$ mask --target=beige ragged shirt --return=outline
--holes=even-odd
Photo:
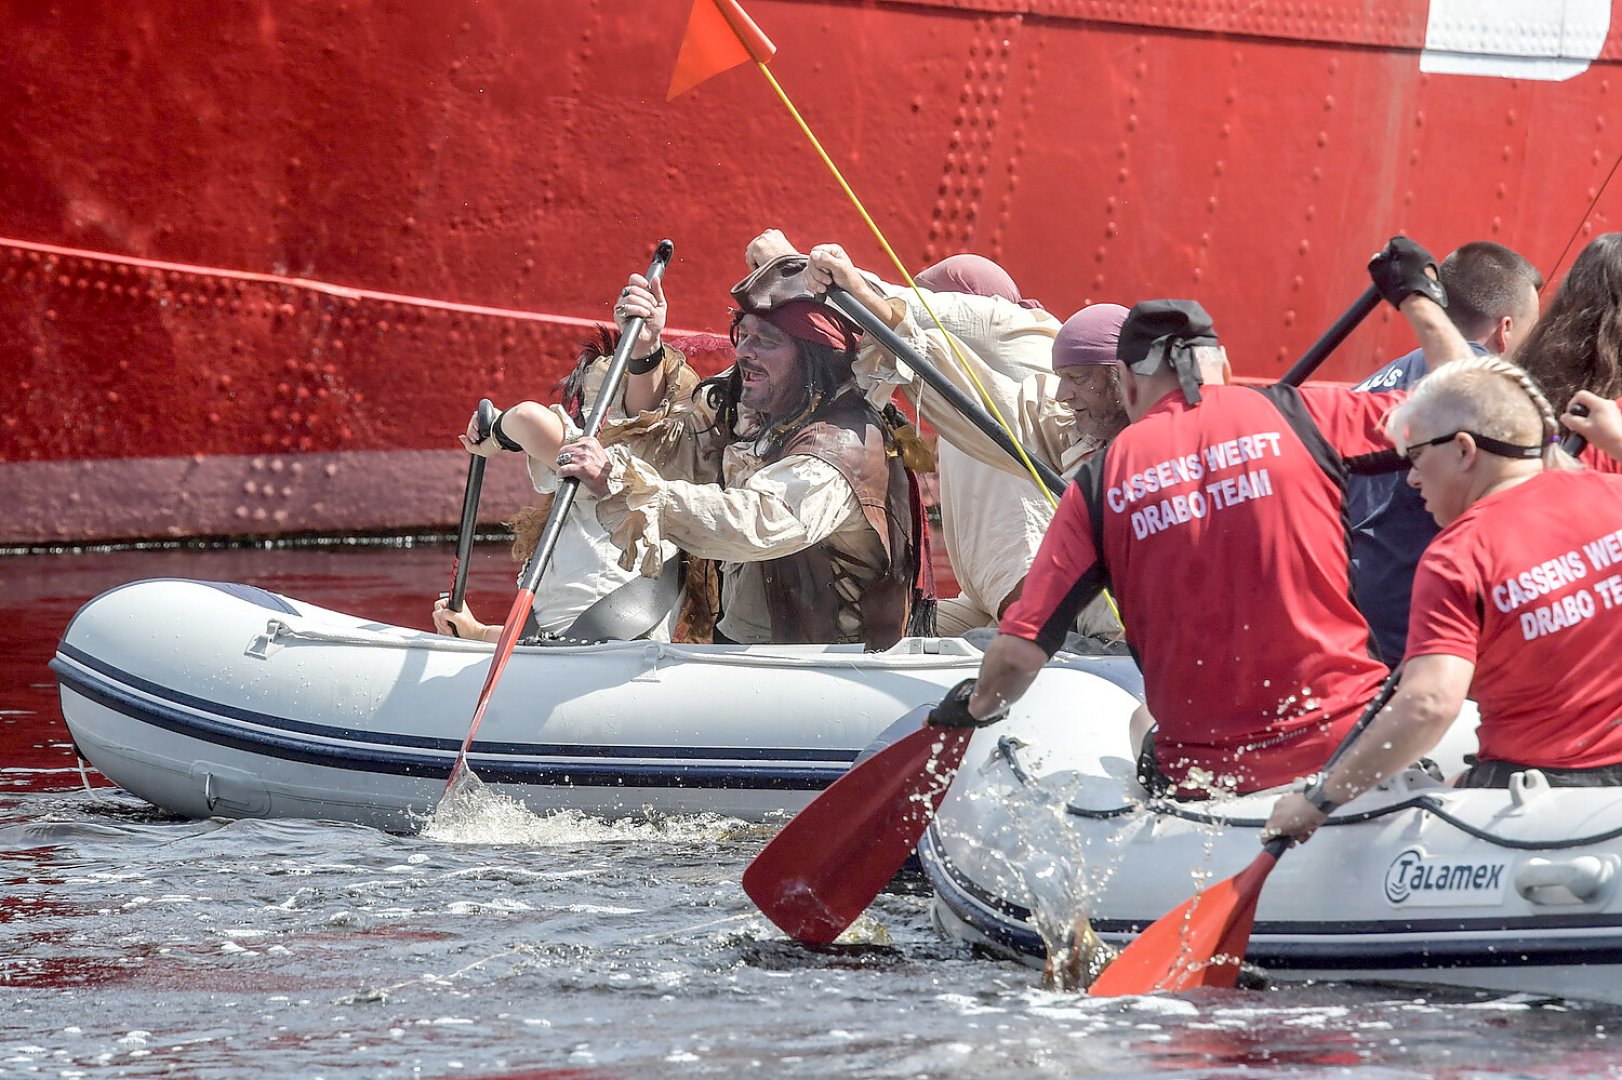
[[[949,608],[952,619],[994,626],[1000,605],[1027,574],[1055,511],[1032,475],[875,341],[862,348],[857,370],[866,385],[896,383],[943,438],[938,454],[943,540],[966,603]],[[1062,323],[1048,312],[1024,307],[1002,298],[924,290],[925,300],[946,331],[941,331],[912,290],[868,276],[900,318],[896,333],[975,401],[983,400],[964,370],[965,361],[1016,437],[1040,460],[1061,473],[1070,472],[1097,448],[1097,444],[1079,444],[1073,414],[1056,400],[1057,382],[1051,367],[1052,345]],[[1103,602],[1089,608],[1081,622],[1084,632],[1116,636],[1120,628]]]
[[[609,493],[597,502],[598,519],[624,553],[619,564],[649,574],[657,571],[659,543],[666,540],[695,555],[721,561],[723,575],[721,632],[736,642],[765,643],[773,640],[759,565],[829,541],[870,565],[883,561],[883,543],[869,525],[852,488],[836,468],[818,458],[796,454],[768,464],[760,458],[757,444],[728,444],[720,454],[720,484],[699,475],[668,476],[618,446],[610,448]],[[704,402],[689,402],[678,410],[692,441],[714,442],[713,413]],[[699,452],[683,460],[714,461],[711,455]]]

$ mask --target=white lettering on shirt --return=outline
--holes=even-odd
[[[1169,458],[1132,474],[1105,490],[1107,506],[1117,514],[1131,510],[1130,522],[1135,538],[1141,539],[1208,516],[1212,512],[1275,494],[1268,469],[1243,467],[1252,462],[1282,455],[1280,431],[1270,431],[1244,435],[1206,447],[1200,452]],[[1173,493],[1171,489],[1208,480],[1201,488]]]
[[[1495,606],[1506,615],[1540,598],[1586,577],[1589,571],[1580,552],[1573,550],[1539,564],[1512,576],[1495,586],[1491,592]]]
[[[1551,604],[1523,612],[1519,617],[1524,640],[1530,641],[1565,629],[1593,616],[1596,610],[1594,599],[1587,589],[1579,589],[1576,593],[1566,596]]]

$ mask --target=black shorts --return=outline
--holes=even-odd
[[[1461,788],[1508,788],[1512,775],[1535,768],[1543,774],[1551,787],[1599,787],[1622,786],[1622,763],[1588,768],[1566,769],[1527,765],[1495,760],[1475,762],[1456,782],[1455,786]]]

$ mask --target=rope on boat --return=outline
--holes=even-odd
[[[702,647],[643,640],[594,643],[571,646],[555,645],[543,647],[567,655],[562,651],[589,648],[598,653],[637,653],[658,660],[678,660],[683,662],[721,664],[734,667],[896,669],[978,665],[982,653],[969,644],[960,652],[954,644],[939,652],[900,653],[876,652],[826,653],[812,657],[741,651],[711,652]],[[265,646],[278,645],[290,640],[371,647],[485,653],[494,648],[490,643],[455,639],[437,635],[400,636],[386,633],[356,633],[295,627],[279,619],[271,619],[255,644],[262,652]]]
[[[1335,813],[1321,827],[1332,827],[1356,825],[1411,810],[1421,811],[1473,838],[1505,849],[1533,851],[1569,849],[1603,843],[1622,837],[1622,826],[1586,836],[1541,840],[1527,840],[1503,836],[1474,825],[1449,812],[1441,801],[1430,795],[1418,795],[1400,802],[1357,813]],[[1141,810],[1194,823],[1229,828],[1260,829],[1266,825],[1266,818],[1239,818],[1194,809],[1171,800],[1157,799],[1105,809],[1089,809],[1066,802],[1065,813],[1089,820],[1105,820],[1129,815]],[[1019,750],[1025,745],[1016,738],[1005,736],[998,741],[997,751],[1021,785],[1034,786],[1035,779],[1019,760]]]

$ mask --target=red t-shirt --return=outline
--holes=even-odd
[[[1583,450],[1578,456],[1579,461],[1598,472],[1612,474],[1622,474],[1622,463],[1590,444],[1585,446]]]
[[[1480,759],[1559,768],[1585,768],[1622,762],[1622,500],[1622,477],[1576,470],[1547,472],[1476,502],[1432,541],[1416,571],[1407,655],[1456,655],[1477,665],[1470,693],[1480,707]]]
[[[1241,793],[1282,784],[1321,768],[1387,671],[1371,654],[1370,628],[1351,600],[1343,483],[1344,459],[1392,448],[1382,426],[1385,415],[1407,398],[1403,393],[1368,395],[1335,388],[1304,389],[1211,386],[1195,407],[1174,392],[1125,429],[1066,491],[1019,599],[1003,617],[1001,631],[1056,651],[1075,616],[1102,586],[1106,567],[1130,645],[1144,672],[1147,702],[1159,725],[1155,744],[1160,768],[1181,783],[1192,766],[1225,778]],[[1100,566],[1084,485],[1101,492],[1103,559]]]

